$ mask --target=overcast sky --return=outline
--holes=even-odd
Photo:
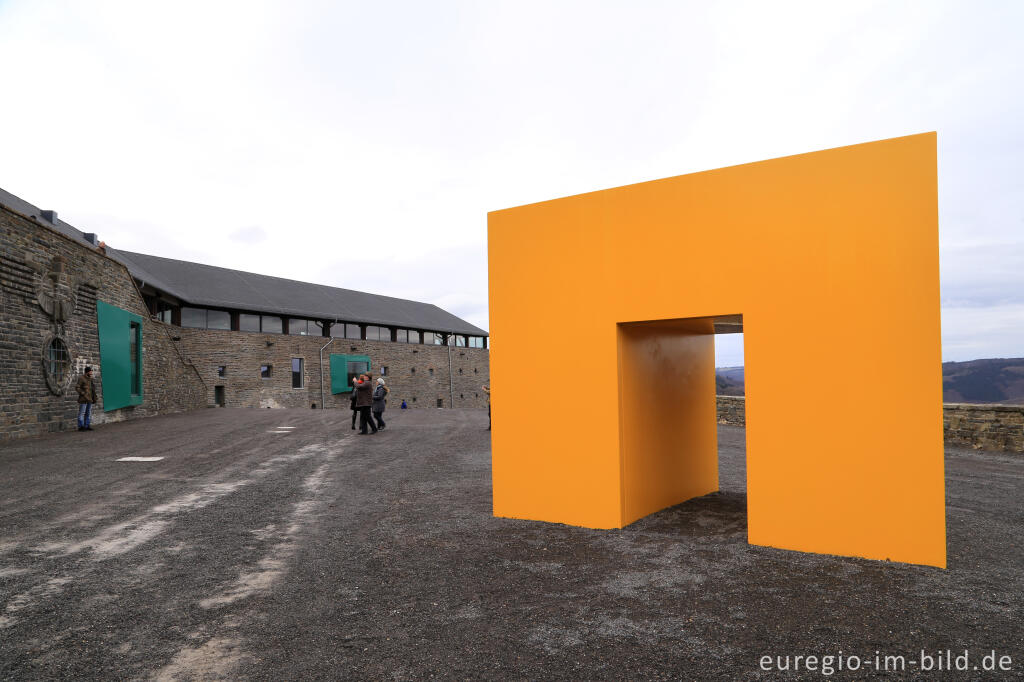
[[[944,360],[1024,355],[1024,2],[846,2],[457,2],[136,2],[0,0],[0,185],[117,248],[432,302],[487,329],[486,213],[491,210],[667,176],[920,132],[938,131]],[[734,337],[720,343],[718,365],[742,365],[742,345]]]

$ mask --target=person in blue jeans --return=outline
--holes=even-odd
[[[92,406],[96,401],[96,391],[92,376],[92,368],[87,366],[77,382],[76,389],[78,396],[78,403],[79,409],[77,422],[79,431],[92,431],[91,425],[91,412]]]

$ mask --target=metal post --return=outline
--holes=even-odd
[[[328,342],[328,343],[321,347],[319,352],[320,372],[321,394],[321,409],[325,409],[325,404],[324,406],[325,398],[324,380],[323,363],[323,351],[336,339],[332,336]]]
[[[454,408],[454,394],[453,385],[452,366],[451,345],[454,341],[454,332],[450,333],[446,342],[448,349],[449,372],[450,394],[451,407]]]

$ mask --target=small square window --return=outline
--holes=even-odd
[[[382,366],[381,369],[381,376],[388,376],[388,367],[386,366]]]
[[[428,370],[429,376],[433,376],[434,374],[434,370],[433,368],[429,368]]]
[[[217,369],[217,376],[222,377],[226,376],[226,366],[218,366]]]
[[[414,367],[411,368],[411,373],[414,374],[416,373],[416,368]]]
[[[461,368],[459,368],[459,375],[462,375],[463,373],[463,369]]]
[[[266,379],[271,378],[272,374],[272,365],[261,365],[260,370],[260,374],[261,378]]]

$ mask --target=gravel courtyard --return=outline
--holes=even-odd
[[[92,433],[68,433],[0,445],[0,679],[653,679],[979,679],[990,651],[1005,666],[994,677],[1024,677],[1024,457],[947,449],[948,570],[760,548],[746,544],[743,429],[723,426],[719,430],[722,491],[658,513],[619,531],[600,531],[491,517],[489,436],[485,412],[452,410],[389,411],[387,429],[376,436],[355,436],[343,411],[210,409],[199,412],[102,426]],[[816,670],[778,672],[775,656],[816,656]],[[968,671],[938,671],[933,665],[949,649],[953,660],[968,650]],[[824,656],[854,658],[861,669],[821,670]],[[877,671],[889,656],[904,656],[904,670]],[[127,457],[163,457],[157,461],[115,461]],[[760,657],[773,656],[766,671]]]

